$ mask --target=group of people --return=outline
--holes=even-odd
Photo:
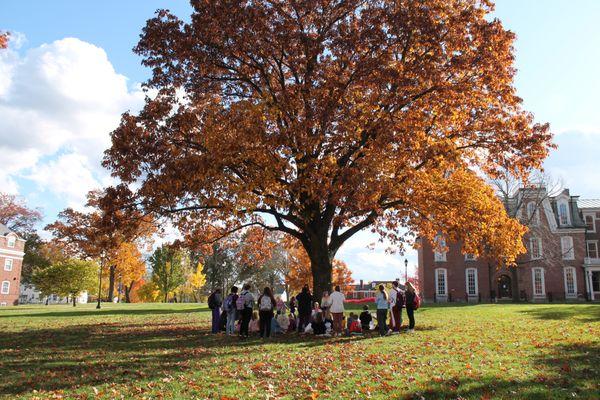
[[[257,299],[252,292],[250,284],[245,284],[240,292],[238,286],[233,286],[227,296],[223,297],[220,289],[216,289],[208,298],[208,304],[212,312],[212,333],[223,331],[229,336],[238,335],[242,338],[247,338],[252,333],[258,332],[261,338],[268,338],[272,335],[295,332],[320,336],[360,335],[376,330],[382,336],[400,332],[402,324],[402,309],[404,308],[409,321],[407,332],[413,333],[415,325],[414,311],[419,307],[420,299],[413,285],[408,281],[405,286],[405,290],[401,290],[396,280],[388,293],[381,284],[375,298],[376,310],[376,321],[371,314],[368,305],[364,305],[360,315],[350,312],[347,319],[344,314],[345,310],[344,305],[346,298],[337,285],[332,293],[324,292],[320,304],[312,295],[308,285],[305,285],[299,294],[289,299],[288,305],[279,297],[275,298],[271,288],[266,287]]]

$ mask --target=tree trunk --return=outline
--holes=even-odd
[[[492,265],[489,261],[488,263],[488,276],[489,284],[490,298],[490,302],[494,302],[495,296],[495,291],[493,287],[494,280],[493,279],[493,270]]]
[[[311,268],[313,280],[313,295],[314,299],[321,299],[324,291],[328,291],[331,292],[332,286],[332,262],[326,239],[324,243],[313,243],[308,253],[311,261]]]
[[[114,295],[115,277],[115,272],[116,266],[112,264],[109,268],[109,279],[108,298],[108,302],[112,302],[113,300]]]
[[[167,303],[168,301],[168,294],[169,293],[165,292],[164,297],[164,302]]]
[[[124,285],[125,289],[125,301],[126,303],[130,303],[131,302],[130,295],[132,288],[134,284],[134,282],[132,282],[131,285],[127,286],[128,285]]]
[[[511,275],[512,294],[512,298],[513,302],[518,302],[520,301],[520,297],[518,279],[518,268],[516,267],[510,267]]]
[[[76,294],[72,294],[72,299],[73,307],[76,307],[76,301],[77,297]]]

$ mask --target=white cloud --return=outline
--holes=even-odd
[[[144,93],[137,87],[133,89],[128,88],[126,77],[116,72],[103,49],[75,38],[67,38],[29,50],[23,55],[12,49],[0,53],[0,161],[3,166],[0,176],[1,190],[17,191],[20,179],[28,179],[34,182],[39,190],[52,193],[72,206],[81,204],[88,190],[101,186],[109,180],[108,175],[100,166],[103,151],[110,145],[109,133],[118,125],[121,113],[129,109],[136,110],[143,104]]]

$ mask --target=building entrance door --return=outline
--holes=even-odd
[[[501,299],[512,298],[512,291],[511,278],[507,275],[500,275],[497,280],[498,286],[498,297]]]
[[[594,293],[594,297],[596,300],[600,299],[600,271],[592,271],[592,290]]]

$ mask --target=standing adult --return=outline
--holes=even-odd
[[[345,297],[343,293],[341,293],[340,286],[336,285],[334,290],[329,297],[330,303],[331,304],[330,309],[333,319],[333,327],[334,335],[338,336],[341,335],[343,328],[343,323],[344,305]]]
[[[298,328],[298,332],[300,333],[304,332],[304,328],[307,326],[310,321],[312,310],[312,306],[313,298],[308,285],[304,285],[301,292],[296,296],[296,300],[298,309],[298,315],[299,319]]]
[[[260,337],[262,338],[266,337],[267,338],[271,336],[271,325],[274,315],[273,311],[276,305],[276,301],[269,287],[265,287],[262,295],[258,299],[259,313],[259,317]]]
[[[399,285],[398,281],[394,281],[388,295],[391,312],[390,315],[390,327],[393,332],[399,332],[402,322],[402,308],[404,305],[404,293],[399,289]]]
[[[235,323],[237,319],[237,310],[236,305],[238,297],[238,287],[232,286],[230,293],[225,300],[224,304],[224,308],[227,314],[226,333],[228,335],[233,335],[235,331]]]
[[[386,335],[388,330],[386,323],[389,305],[388,296],[383,285],[379,285],[379,290],[375,298],[377,309],[377,317],[379,334],[382,336]]]
[[[406,282],[405,301],[406,312],[409,319],[409,324],[407,332],[412,334],[414,331],[415,323],[414,312],[417,306],[417,296],[415,288],[411,282]]]
[[[215,334],[219,332],[220,326],[220,318],[222,302],[221,289],[215,289],[211,294],[208,299],[208,306],[212,311],[212,333]]]
[[[245,338],[249,337],[248,328],[249,324],[252,317],[252,313],[254,305],[254,296],[250,292],[251,284],[245,284],[241,293],[236,303],[237,305],[237,309],[241,314],[240,337]]]

